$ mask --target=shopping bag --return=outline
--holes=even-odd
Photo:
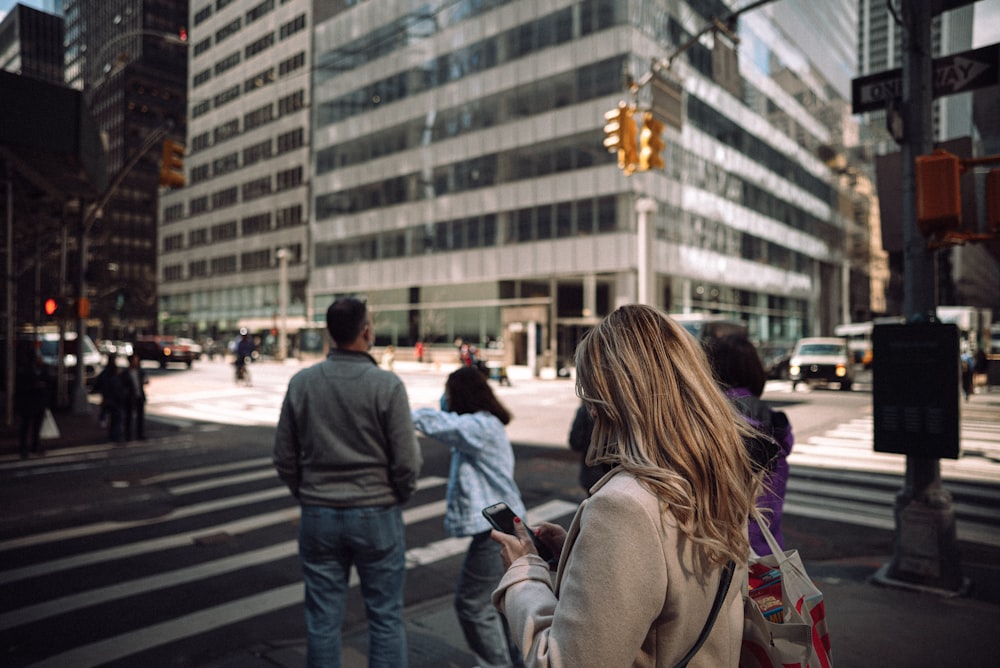
[[[45,440],[58,439],[61,435],[56,422],[50,410],[46,407],[38,438]]]
[[[749,562],[754,587],[744,595],[744,626],[740,662],[740,668],[829,668],[833,666],[823,596],[808,576],[797,550],[782,550],[763,520],[758,514],[751,520],[757,522],[772,551],[770,556],[752,556]]]

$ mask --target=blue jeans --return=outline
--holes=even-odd
[[[481,665],[498,666],[524,666],[517,648],[510,639],[507,623],[493,605],[491,599],[492,594],[505,572],[499,552],[499,545],[490,538],[490,532],[486,531],[473,536],[462,567],[454,598],[455,610],[466,641],[475,654]]]
[[[336,508],[320,506],[302,506],[299,536],[299,550],[305,587],[305,611],[307,630],[307,667],[312,668],[338,668],[341,664],[341,634],[352,563],[359,575],[369,628],[369,667],[404,668],[407,664],[407,643],[403,615],[403,597],[405,577],[405,532],[400,505],[386,507]]]

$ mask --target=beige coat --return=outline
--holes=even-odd
[[[706,621],[720,582],[721,567],[701,576],[696,573],[690,544],[676,528],[671,514],[662,519],[658,499],[629,474],[613,470],[592,488],[593,495],[581,504],[568,531],[553,589],[552,577],[544,561],[532,554],[514,561],[492,596],[494,603],[508,619],[513,637],[524,654],[527,666],[614,668],[628,666],[671,668],[691,649]],[[742,589],[747,581],[747,564],[738,565],[722,609],[705,644],[689,664],[692,668],[738,666],[743,620]]]

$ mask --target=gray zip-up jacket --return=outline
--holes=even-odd
[[[279,476],[302,504],[341,507],[382,506],[406,502],[415,489],[422,461],[405,387],[397,375],[380,368],[369,354],[333,349],[324,361],[295,374],[290,381],[282,407],[275,438],[273,460]]]

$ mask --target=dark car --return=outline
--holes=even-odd
[[[156,361],[161,368],[166,368],[168,363],[183,363],[190,369],[194,360],[194,355],[190,348],[177,341],[173,336],[148,336],[137,339],[133,345],[135,351],[138,355],[140,360],[149,360]]]

